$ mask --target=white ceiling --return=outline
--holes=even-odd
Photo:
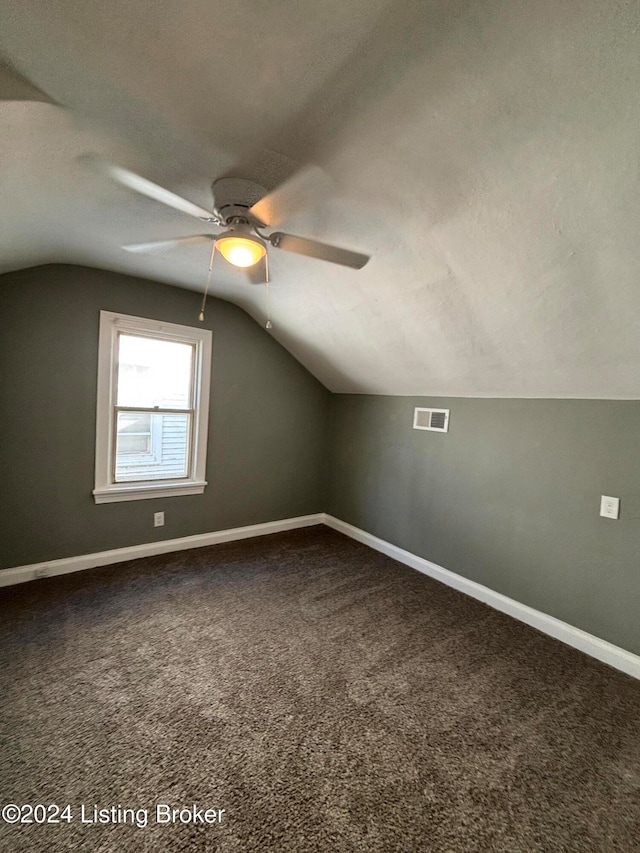
[[[271,185],[279,179],[277,152],[301,163],[318,162],[336,182],[331,197],[283,225],[283,229],[372,254],[372,261],[359,272],[273,250],[271,254],[273,334],[333,391],[431,395],[640,398],[640,37],[639,0],[332,0],[229,3],[213,0],[0,0],[0,54],[53,101],[25,85],[5,86],[0,108],[0,271],[57,261],[105,267],[201,291],[206,277],[208,246],[186,247],[169,256],[138,256],[122,251],[121,244],[202,232],[202,223],[118,187],[77,159],[84,152],[97,152],[209,208],[211,181],[228,172]],[[261,323],[265,321],[266,293],[220,262],[212,293],[241,305]]]

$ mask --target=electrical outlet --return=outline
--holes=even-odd
[[[38,568],[34,570],[34,578],[36,579],[45,578],[49,576],[49,571],[48,567],[44,566]]]
[[[618,519],[619,515],[620,499],[617,497],[601,495],[600,516],[613,519]]]
[[[154,527],[164,526],[165,522],[165,516],[164,512],[154,512]]]

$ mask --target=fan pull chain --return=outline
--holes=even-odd
[[[267,320],[265,326],[266,330],[271,330],[273,327],[271,320],[270,293],[269,286],[269,274],[268,257],[268,253],[265,257],[265,282],[266,286],[267,298]]]
[[[199,315],[199,321],[203,323],[205,315],[205,306],[206,300],[210,286],[214,256],[215,255],[216,243],[214,238],[212,245],[206,285],[203,296],[201,311]]]

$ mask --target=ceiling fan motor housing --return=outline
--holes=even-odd
[[[249,209],[267,194],[267,190],[260,185],[249,180],[238,178],[223,178],[216,180],[212,185],[212,189],[216,210],[227,225],[235,218],[243,219],[251,225],[255,225],[259,227],[263,224],[249,214]]]

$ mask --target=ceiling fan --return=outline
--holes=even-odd
[[[301,169],[270,192],[258,184],[241,178],[226,177],[216,180],[212,185],[214,205],[212,210],[208,210],[122,167],[111,164],[102,164],[107,173],[117,182],[141,194],[208,223],[226,229],[218,233],[206,233],[153,242],[125,245],[125,249],[132,252],[164,254],[186,245],[205,242],[212,242],[211,264],[216,250],[231,264],[245,270],[252,284],[268,283],[267,246],[355,269],[362,269],[370,256],[314,240],[278,231],[267,234],[262,229],[270,229],[286,219],[312,199],[309,189],[320,170],[315,167]]]

